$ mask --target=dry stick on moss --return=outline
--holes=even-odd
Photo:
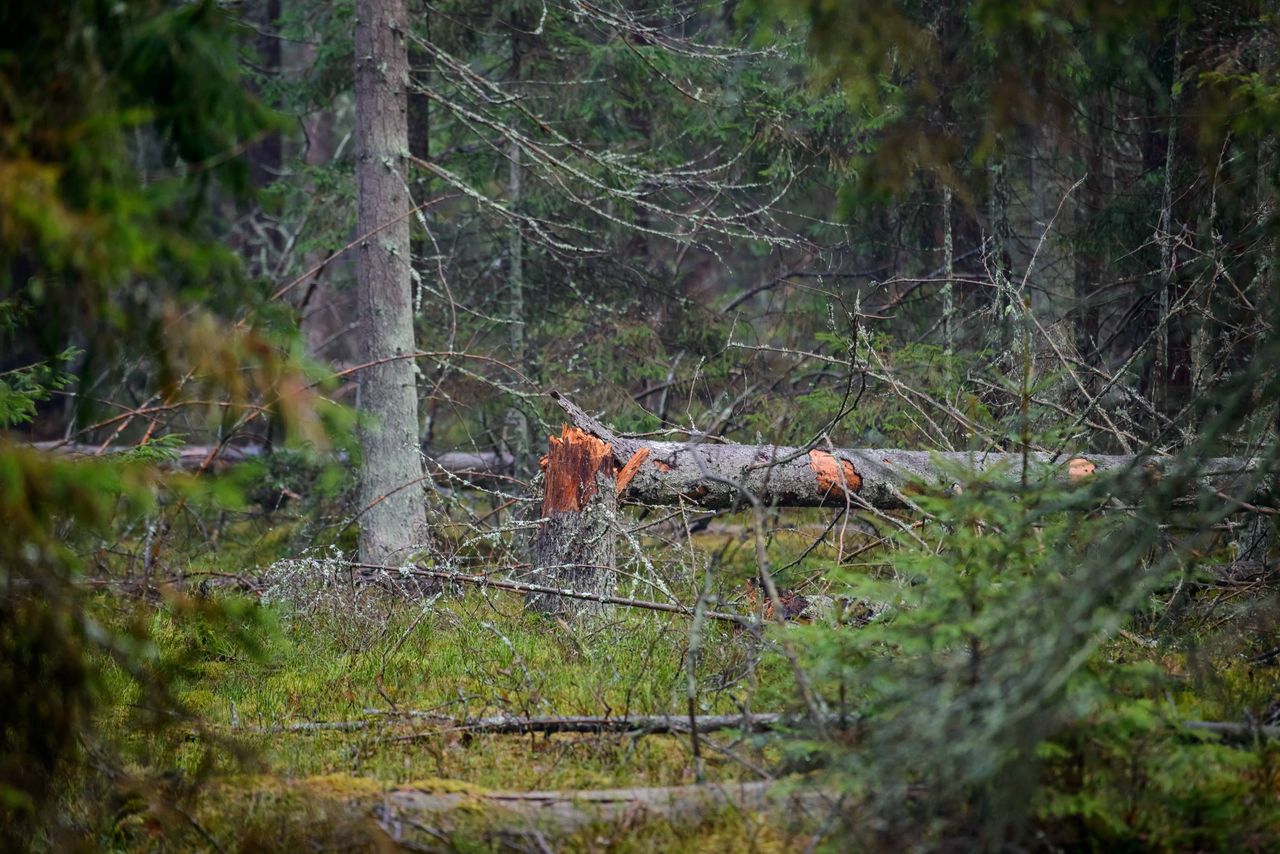
[[[429,569],[421,566],[405,567],[381,564],[363,563],[351,563],[354,568],[386,571],[475,585],[480,587],[501,589],[521,593],[544,594],[621,606],[693,616],[694,609],[680,604],[656,602],[604,594],[590,593],[543,585],[525,583],[446,571]],[[706,618],[748,626],[755,626],[758,622],[742,615],[707,610],[702,613]]]
[[[548,716],[526,717],[503,715],[457,719],[446,716],[405,710],[366,709],[365,714],[374,717],[426,720],[437,726],[419,735],[435,735],[452,732],[464,732],[484,734],[577,733],[602,733],[636,735],[686,734],[690,732],[691,720],[687,715],[569,716]],[[701,715],[693,719],[693,724],[700,733],[742,729],[746,732],[773,732],[783,728],[802,727],[809,717],[776,713],[747,713],[749,714]],[[1206,732],[1226,738],[1260,738],[1280,739],[1280,726],[1230,722],[1187,720],[1180,725],[1187,729]],[[362,731],[372,726],[369,720],[308,721],[276,726],[237,730],[255,734],[302,734]],[[824,723],[841,728],[851,725],[847,715],[828,714]]]

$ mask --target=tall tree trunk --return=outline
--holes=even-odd
[[[943,188],[943,230],[944,272],[945,281],[942,290],[942,306],[943,316],[942,321],[945,352],[950,355],[954,352],[955,338],[954,331],[954,295],[953,291],[954,265],[953,222],[952,216],[953,202],[951,186],[946,184]]]
[[[1105,202],[1107,190],[1105,157],[1106,151],[1107,118],[1103,93],[1089,95],[1088,119],[1084,121],[1082,135],[1084,142],[1085,178],[1075,210],[1075,233],[1077,262],[1074,271],[1074,322],[1075,346],[1080,358],[1090,364],[1098,364],[1100,360],[1098,350],[1100,314],[1098,306],[1102,272],[1102,257],[1098,247],[1100,236],[1096,223]]]
[[[281,0],[266,0],[254,6],[249,16],[258,31],[254,41],[255,51],[263,74],[278,75],[282,67],[282,39],[277,33],[281,11]],[[273,132],[252,145],[247,152],[253,186],[258,189],[271,185],[283,170],[283,136],[277,132]]]
[[[408,15],[406,0],[358,0],[355,40],[358,235],[369,235],[358,247],[358,313],[364,362],[376,364],[360,372],[359,405],[362,421],[359,431],[363,455],[360,477],[361,528],[360,555],[364,562],[383,562],[423,540],[427,531],[421,481],[423,474],[418,434],[416,366],[409,354],[415,352],[411,288],[409,203],[404,156],[407,152]]]
[[[514,220],[509,224],[508,243],[508,292],[507,317],[512,364],[523,372],[526,368],[524,251],[523,232],[519,220]],[[516,402],[507,409],[504,427],[506,448],[519,461],[527,460],[532,442],[527,416]],[[509,206],[513,212],[519,212],[522,205],[522,176],[521,146],[512,139],[508,151],[508,186]],[[522,70],[520,36],[524,26],[517,11],[511,13],[511,79],[513,86],[519,81]]]
[[[1163,169],[1163,190],[1157,239],[1160,247],[1160,281],[1156,296],[1155,349],[1151,379],[1151,399],[1158,413],[1170,409],[1169,392],[1171,367],[1170,356],[1170,322],[1171,294],[1174,288],[1176,255],[1174,243],[1173,189],[1175,146],[1177,132],[1176,115],[1177,85],[1180,69],[1181,34],[1180,24],[1175,36],[1173,63],[1169,93],[1168,114],[1165,131],[1165,145]]]
[[[989,205],[988,216],[992,242],[991,265],[994,278],[994,301],[995,315],[992,327],[992,346],[997,350],[999,363],[1002,367],[1013,368],[1013,352],[1015,341],[1014,317],[1020,316],[1016,308],[1016,297],[1012,281],[1012,236],[1009,216],[1010,192],[1006,144],[1002,135],[998,135],[989,164]]]

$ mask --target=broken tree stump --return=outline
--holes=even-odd
[[[610,444],[577,427],[565,426],[559,437],[551,436],[548,454],[543,458],[544,488],[542,519],[534,541],[533,574],[537,583],[599,596],[601,601],[566,597],[549,593],[531,593],[526,600],[529,607],[549,615],[604,615],[611,607],[604,599],[613,595],[615,587],[616,518],[618,494],[623,491],[648,453],[637,453],[623,465],[618,464]]]

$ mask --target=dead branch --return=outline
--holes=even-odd
[[[694,611],[691,607],[679,604],[648,601],[594,592],[586,592],[544,585],[524,583],[484,576],[471,575],[443,570],[436,570],[418,565],[404,567],[389,565],[365,563],[351,563],[353,567],[366,570],[375,570],[473,585],[485,588],[493,588],[528,594],[548,595],[613,605],[692,616]],[[725,612],[705,611],[707,618],[748,626],[757,624],[751,618]]]
[[[457,451],[433,455],[424,449],[426,469],[436,477],[449,477],[478,481],[510,475],[514,468],[514,458],[509,454],[486,451],[467,452]],[[260,444],[240,445],[190,445],[171,449],[174,456],[168,466],[185,471],[196,471],[225,468],[246,461],[270,456],[273,450]],[[87,457],[104,457],[136,450],[136,446],[101,446],[94,444],[45,441],[32,443],[32,447],[45,452]],[[337,453],[331,458],[337,461],[345,461],[345,454]]]

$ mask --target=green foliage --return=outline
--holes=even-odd
[[[80,353],[74,348],[67,348],[52,360],[9,370],[0,373],[0,428],[5,429],[33,421],[36,413],[36,404],[41,401],[48,400],[52,392],[66,388],[75,379],[69,374],[54,365],[72,363]]]
[[[901,533],[889,575],[849,578],[852,596],[875,604],[876,617],[855,632],[813,628],[810,649],[831,697],[839,684],[842,708],[859,717],[857,742],[823,760],[860,804],[849,812],[847,832],[871,846],[896,838],[896,846],[932,850],[950,840],[991,851],[1017,841],[1043,821],[1067,844],[1110,845],[1143,841],[1165,850],[1237,845],[1268,836],[1280,811],[1273,792],[1263,796],[1275,750],[1265,743],[1251,753],[1178,732],[1179,720],[1159,705],[1171,684],[1157,667],[1113,663],[1106,644],[1152,590],[1167,586],[1168,559],[1143,570],[1149,551],[1159,545],[1151,519],[1162,517],[1164,496],[1147,497],[1132,520],[1085,515],[1103,491],[1063,491],[1034,468],[1026,473],[1027,488],[1010,490],[1008,479],[975,481],[958,471],[959,494],[947,499],[920,497],[919,504],[932,515],[928,527]],[[804,740],[795,748],[805,754],[822,748]]]
[[[55,391],[86,392],[86,382],[129,384],[141,398],[163,397],[165,409],[210,410],[216,420],[237,409],[271,412],[292,434],[323,442],[327,417],[313,410],[315,392],[273,330],[224,323],[219,310],[244,311],[237,298],[245,293],[234,254],[213,238],[206,205],[212,192],[242,193],[247,169],[239,153],[254,137],[281,126],[243,87],[230,22],[217,3],[102,3],[85,0],[51,10],[35,2],[6,3],[0,11],[0,346],[0,430],[29,424]],[[147,531],[138,549],[149,572],[163,529],[154,516],[171,493],[154,467],[170,462],[183,438],[176,432],[158,435],[144,422],[146,441],[133,451],[98,460],[48,455],[0,437],[0,692],[0,845],[9,850],[70,845],[109,810],[113,786],[129,786],[128,763],[96,716],[114,701],[101,690],[103,667],[117,667],[131,687],[132,699],[119,723],[140,732],[167,732],[186,715],[167,687],[182,671],[182,656],[160,655],[144,622],[116,619],[86,594],[85,567],[109,562],[112,545],[139,529]],[[172,595],[171,606],[235,647],[245,614]],[[112,408],[108,419],[117,440],[135,418]],[[58,802],[74,785],[87,796],[73,815]],[[76,396],[83,415],[96,404],[83,392]]]

